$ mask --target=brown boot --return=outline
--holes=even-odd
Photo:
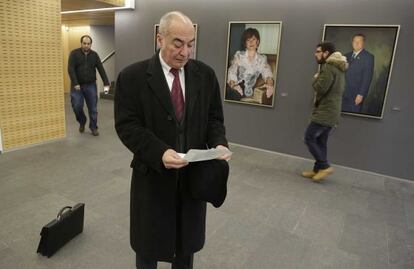
[[[332,167],[328,167],[330,168],[323,169],[318,171],[318,173],[316,173],[316,175],[312,177],[312,180],[315,182],[319,182],[325,179],[325,177],[329,175],[330,174],[332,174],[334,170],[333,169]]]
[[[97,129],[92,129],[94,130],[91,130],[93,136],[99,136],[99,133]]]
[[[79,128],[79,132],[82,133],[85,131],[85,124],[80,124]]]
[[[302,177],[309,178],[313,178],[316,174],[316,172],[312,171],[304,171],[301,173]]]

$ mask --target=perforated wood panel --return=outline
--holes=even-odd
[[[0,122],[3,138],[3,145],[5,150],[59,138],[65,137],[64,98],[63,90],[61,25],[60,12],[60,0],[0,0]]]

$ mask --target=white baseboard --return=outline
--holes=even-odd
[[[230,142],[228,143],[231,145],[237,146],[253,150],[264,152],[277,155],[286,157],[314,162],[314,160],[294,155],[272,151],[254,147],[244,145]],[[333,164],[337,167],[339,167],[366,174],[375,176],[384,177],[395,180],[397,180],[414,184],[414,180],[406,179],[378,173],[373,172],[354,168],[341,165]]]

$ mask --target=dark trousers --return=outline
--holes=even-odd
[[[186,256],[181,256],[178,252],[176,256],[177,257],[175,257],[171,267],[173,269],[193,269],[193,259],[194,255],[193,254]],[[157,261],[148,259],[146,259],[137,255],[136,258],[136,263],[137,269],[157,269]]]
[[[80,125],[85,125],[87,120],[83,109],[85,100],[88,109],[89,119],[89,129],[93,130],[97,129],[97,102],[98,100],[96,83],[90,83],[88,84],[83,84],[79,86],[81,87],[80,91],[75,90],[72,85],[71,92],[71,101],[73,110],[75,114],[76,119]]]
[[[332,129],[332,127],[325,126],[312,122],[311,122],[308,127],[305,134],[305,142],[310,152],[313,156],[315,160],[315,164],[313,169],[315,173],[320,170],[329,168],[330,165],[327,159],[327,145],[328,139]]]
[[[181,221],[181,203],[180,199],[177,199],[177,234],[176,251],[174,259],[171,268],[174,269],[193,269],[193,259],[194,255],[193,253],[189,254],[184,254],[181,250]],[[157,269],[157,261],[155,260],[147,259],[138,255],[136,257],[136,263],[137,269]],[[181,197],[181,180],[183,180],[183,177],[180,172],[177,173],[178,181],[178,193],[177,197]]]

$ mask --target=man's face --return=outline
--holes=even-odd
[[[317,47],[317,48],[314,55],[315,55],[315,58],[318,64],[323,64],[327,58],[328,56],[329,51],[328,53],[328,51],[324,52],[323,52],[321,47]]]
[[[185,23],[178,21],[173,21],[170,25],[167,35],[158,34],[157,41],[160,47],[160,52],[163,59],[170,67],[178,69],[182,68],[187,63],[189,59],[192,54],[195,38],[194,28],[192,24]]]
[[[81,48],[83,52],[88,52],[90,51],[92,42],[91,41],[88,37],[84,37],[82,40],[81,44]]]
[[[355,36],[352,41],[352,46],[354,51],[357,52],[363,49],[364,47],[364,38],[361,36]]]
[[[246,40],[246,44],[245,45],[247,50],[252,50],[256,51],[258,47],[259,43],[259,40],[254,36],[251,37]]]

